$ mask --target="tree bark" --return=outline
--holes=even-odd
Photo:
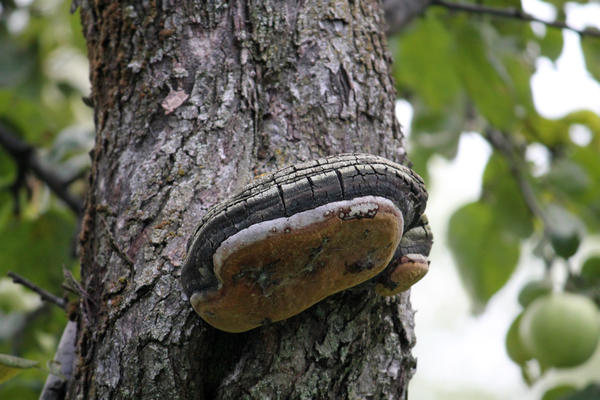
[[[69,399],[123,399],[360,398],[403,398],[416,364],[409,351],[414,344],[413,315],[407,293],[393,298],[379,298],[371,291],[351,290],[335,295],[293,318],[239,335],[216,331],[197,317],[183,293],[178,279],[187,241],[206,209],[241,188],[255,176],[289,164],[331,154],[358,151],[381,155],[399,162],[405,161],[401,130],[394,116],[395,96],[384,32],[385,24],[379,1],[271,1],[82,1],[81,14],[89,54],[97,136],[81,238],[81,278],[86,294],[81,298],[75,372],[66,392]]]

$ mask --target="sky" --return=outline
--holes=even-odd
[[[417,372],[409,387],[409,398],[418,400],[451,399],[469,400],[508,399],[538,400],[547,388],[558,380],[573,379],[581,384],[596,371],[600,370],[600,348],[593,359],[582,367],[565,373],[552,373],[531,389],[526,386],[516,365],[507,356],[504,344],[506,331],[520,309],[516,299],[519,289],[530,279],[542,276],[544,268],[540,261],[531,255],[531,246],[525,245],[516,273],[506,286],[491,301],[483,314],[475,316],[471,313],[469,300],[461,285],[446,243],[446,224],[453,211],[463,204],[478,199],[483,170],[491,151],[489,146],[477,133],[462,134],[457,157],[451,162],[435,156],[428,166],[431,175],[430,198],[427,211],[434,233],[435,243],[430,257],[432,261],[430,273],[412,289],[412,301],[415,311],[417,342],[414,353],[418,360]],[[531,83],[535,106],[542,115],[549,118],[558,118],[572,111],[584,108],[600,113],[600,85],[591,78],[585,68],[578,35],[572,32],[564,32],[564,50],[556,62],[543,58],[538,59]],[[569,4],[567,9],[569,25],[584,29],[586,21],[600,28],[600,5],[583,5]],[[554,8],[536,0],[526,0],[523,5],[526,11],[546,20],[552,20],[555,15]],[[532,146],[526,154],[541,171],[546,167],[547,158],[540,146]],[[403,127],[410,126],[411,109],[407,102],[399,101],[396,110]],[[586,132],[570,132],[585,143]],[[535,29],[543,33],[545,26],[536,23]],[[581,253],[585,254],[590,246],[585,243]],[[457,180],[457,176],[470,178]]]

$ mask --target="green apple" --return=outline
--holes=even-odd
[[[568,293],[555,293],[537,298],[527,307],[519,324],[519,334],[525,347],[542,365],[554,367],[573,367],[581,364],[590,358],[597,346],[600,336],[600,313],[595,303],[586,296]]]
[[[532,356],[528,350],[524,346],[519,333],[519,327],[521,319],[523,314],[521,312],[515,319],[510,326],[508,331],[506,335],[505,343],[507,352],[510,358],[517,364],[521,365],[532,358]]]

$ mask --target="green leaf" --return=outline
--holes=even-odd
[[[0,35],[0,87],[17,86],[32,72],[34,67],[33,62],[33,54],[29,53],[26,49],[18,48],[14,42],[8,37]]]
[[[455,18],[453,28],[455,36],[454,45],[455,49],[450,60],[458,72],[464,86],[480,113],[493,125],[501,129],[510,130],[515,119],[515,114],[513,94],[506,82],[507,72],[502,70],[502,64],[485,41],[482,32],[481,25],[477,26],[472,20]],[[488,33],[492,28],[488,27]]]
[[[530,124],[532,128],[540,130],[528,139],[535,139],[538,133],[546,135],[535,140],[546,145],[554,157],[550,172],[540,177],[537,183],[542,183],[537,186],[545,191],[541,193],[551,201],[557,201],[564,205],[584,222],[590,232],[600,232],[600,226],[600,174],[600,117],[595,113],[588,111],[578,111],[570,114],[559,120],[547,120],[540,118],[540,124]],[[589,129],[591,133],[591,142],[585,146],[575,145],[569,138],[568,134],[569,130],[574,124],[579,124]]]
[[[571,394],[577,391],[576,387],[572,385],[558,385],[546,391],[543,396],[541,400],[559,400],[564,399],[565,395]]]
[[[523,124],[520,130],[530,141],[540,142],[548,147],[571,145],[572,143],[569,138],[569,131],[573,124],[583,125],[591,131],[592,135],[592,146],[596,151],[600,150],[600,116],[593,112],[588,110],[581,110],[570,113],[564,117],[559,119],[547,119],[535,114],[530,114],[525,117]]]
[[[520,365],[524,365],[528,360],[532,359],[532,356],[526,348],[522,342],[519,332],[519,324],[522,317],[522,313],[520,313],[511,324],[508,331],[506,335],[505,342],[506,349],[509,356],[514,362]]]
[[[590,286],[600,287],[600,254],[596,254],[586,259],[582,266],[580,274],[582,279]]]
[[[585,192],[591,183],[590,178],[586,171],[578,164],[569,159],[562,159],[554,163],[548,173],[543,179],[545,183],[551,185],[561,191],[568,194],[573,195],[581,194]]]
[[[5,382],[27,369],[35,367],[39,364],[37,361],[30,360],[5,354],[0,354],[0,384]]]
[[[555,250],[556,254],[564,258],[568,258],[574,255],[578,250],[581,240],[582,233],[581,230],[582,224],[575,216],[562,207],[555,204],[549,204],[545,212],[547,219],[548,229],[552,246]]]
[[[594,112],[589,110],[581,110],[577,111],[574,111],[568,114],[564,118],[564,120],[571,124],[576,123],[582,124],[587,126],[596,134],[600,134],[600,116]]]
[[[529,115],[536,113],[533,101],[530,84],[532,75],[535,71],[534,67],[530,61],[526,59],[521,55],[509,51],[505,51],[502,57],[502,62],[510,81],[506,84],[510,86],[514,104],[513,109],[515,116],[523,114]]]
[[[466,115],[465,102],[457,102],[450,104],[444,111],[437,111],[426,107],[418,103],[414,103],[414,114],[412,122],[410,141],[412,145],[417,148],[428,152],[438,154],[450,159],[454,158],[457,152],[460,136],[465,124]]]
[[[561,145],[568,141],[569,124],[563,120],[554,120],[545,118],[540,116],[536,113],[526,115],[522,122],[522,124],[519,128],[519,131],[531,142],[538,142],[543,144],[548,147],[553,147],[557,145]]]
[[[596,80],[600,80],[600,41],[598,38],[587,36],[583,36],[581,40],[581,45],[585,61],[586,67],[589,72]]]
[[[8,271],[16,271],[32,280],[35,276],[35,283],[50,290],[54,287],[58,288],[62,280],[62,265],[72,265],[73,257],[71,253],[71,248],[75,227],[73,219],[69,214],[55,211],[50,211],[32,220],[21,220],[13,216],[0,231],[0,241],[3,245],[0,254],[0,275],[5,276]]]
[[[563,44],[563,37],[562,30],[558,29],[546,28],[546,32],[543,38],[538,41],[539,45],[540,45],[541,55],[545,56],[554,61],[559,57],[562,52]]]
[[[448,242],[459,271],[460,276],[463,284],[470,295],[476,310],[481,310],[492,296],[506,283],[516,268],[520,249],[517,237],[504,229],[492,207],[482,202],[474,202],[466,205],[457,210],[450,218],[448,232]]]
[[[0,190],[2,190],[13,183],[16,176],[17,169],[14,160],[4,151],[0,151]]]
[[[590,232],[600,232],[600,202],[597,200],[600,199],[600,152],[588,146],[584,147],[575,146],[569,155],[570,159],[584,170],[589,179],[589,183],[583,192],[573,193],[566,193],[573,203],[573,207]]]
[[[417,93],[426,105],[434,110],[441,110],[451,103],[461,89],[459,81],[453,68],[447,64],[452,52],[452,42],[451,35],[435,16],[428,13],[424,18],[416,21],[409,31],[404,32],[396,41],[394,57],[393,72],[401,93],[404,88]]]
[[[527,283],[520,291],[518,297],[518,301],[521,306],[525,308],[526,307],[539,297],[552,293],[552,283],[546,280],[535,280]]]
[[[489,205],[495,214],[498,221],[506,231],[521,238],[529,237],[533,231],[532,216],[522,196],[518,185],[515,179],[511,173],[507,161],[497,153],[493,153],[488,161],[483,175],[482,188],[482,201]]]
[[[4,190],[0,189],[0,233],[3,229],[6,224],[10,219],[13,212],[14,207],[13,200],[14,200],[12,194],[8,190]]]
[[[522,55],[526,53],[528,49],[526,49],[533,34],[530,24],[524,23],[520,20],[516,19],[506,19],[490,17],[486,19],[503,40],[510,41],[511,45],[510,52]],[[521,7],[520,1],[517,1],[512,4],[512,8],[520,9]],[[500,6],[505,9],[511,6],[506,5]],[[488,5],[488,0],[485,1],[486,5]]]
[[[561,397],[560,400],[596,400],[600,398],[600,384],[594,383],[589,385],[583,389],[571,394]]]
[[[19,94],[11,91],[0,89],[0,122],[3,122],[10,126],[15,126],[17,130],[16,134],[24,133],[22,139],[33,145],[39,145],[47,141],[42,139],[50,126],[54,124],[47,124],[43,114],[48,113],[48,109],[44,111],[40,109],[40,104],[25,98]]]

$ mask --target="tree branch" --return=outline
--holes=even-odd
[[[430,3],[429,0],[383,0],[382,4],[382,8],[384,12],[386,23],[386,34],[389,35],[400,31],[416,17],[422,14]]]
[[[26,143],[20,140],[17,136],[10,132],[8,128],[0,123],[0,143],[6,150],[16,161],[20,168],[25,168],[31,170],[41,181],[45,182],[52,191],[62,200],[63,200],[74,213],[79,216],[82,212],[82,201],[74,196],[67,190],[68,182],[64,182],[61,178],[45,168],[35,154],[34,148]]]
[[[476,4],[472,4],[448,2],[444,0],[432,0],[430,4],[436,6],[440,6],[450,10],[466,12],[475,14],[490,15],[495,17],[522,20],[522,21],[537,22],[549,27],[568,30],[576,33],[582,36],[600,37],[600,30],[596,29],[586,29],[582,30],[574,28],[563,21],[546,21],[527,13],[520,9],[514,8],[500,8],[484,6]]]
[[[65,310],[67,302],[63,299],[58,297],[39,287],[25,278],[13,272],[8,272],[8,276],[12,278],[13,282],[24,286],[37,293],[43,300],[54,304]]]

